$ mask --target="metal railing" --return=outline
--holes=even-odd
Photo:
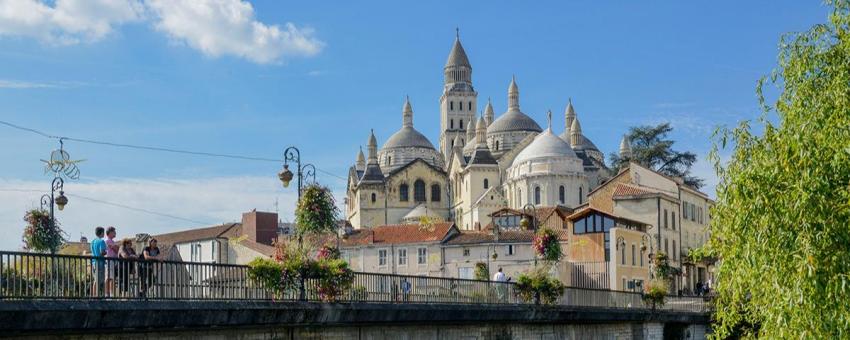
[[[106,299],[129,300],[141,299],[196,300],[293,300],[324,301],[327,297],[316,280],[308,279],[304,281],[304,295],[298,288],[280,292],[249,279],[247,266],[222,264],[126,259],[0,251],[0,299]],[[353,284],[333,300],[340,302],[426,303],[478,304],[534,304],[519,298],[514,283],[447,278],[355,272]],[[557,304],[568,306],[637,309],[651,308],[642,301],[640,293],[568,287]],[[701,298],[668,297],[666,304],[660,309],[695,312],[708,312],[709,303]]]

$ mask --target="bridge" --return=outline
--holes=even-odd
[[[708,329],[710,302],[701,297],[669,297],[663,306],[653,308],[645,303],[640,293],[568,287],[561,298],[553,304],[543,305],[520,298],[515,283],[369,273],[355,273],[354,285],[330,301],[312,281],[304,281],[303,289],[279,291],[250,279],[247,266],[188,262],[107,260],[115,275],[108,288],[99,286],[91,257],[11,252],[0,252],[0,334],[44,338],[77,333],[81,338],[118,335],[123,337],[260,338],[359,338],[366,339],[399,338],[433,339],[456,338],[478,339],[573,338],[657,339],[666,338],[702,339]]]

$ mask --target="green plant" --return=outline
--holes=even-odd
[[[525,302],[539,301],[545,304],[553,304],[562,296],[566,286],[556,278],[549,276],[547,268],[536,268],[529,272],[520,274],[516,284],[516,294]]]
[[[474,273],[474,277],[476,280],[480,280],[485,281],[489,280],[489,276],[490,276],[488,267],[486,263],[482,262],[477,262],[475,265]]]
[[[258,257],[248,263],[248,268],[247,273],[250,280],[261,287],[272,290],[277,298],[279,297],[283,290],[281,283],[281,279],[283,270],[281,264],[273,260]]]
[[[292,247],[282,244],[278,249],[275,255],[275,260],[258,258],[249,263],[249,277],[262,283],[278,294],[288,291],[298,291],[306,280],[311,280],[312,285],[310,287],[309,296],[328,301],[334,301],[352,286],[354,279],[354,273],[349,267],[347,262],[339,257],[339,252],[336,248],[324,246],[317,253],[301,247]],[[316,258],[311,257],[312,252],[316,254]]]
[[[39,252],[48,252],[55,253],[61,246],[64,242],[64,233],[60,227],[59,222],[54,220],[52,223],[48,212],[42,209],[32,209],[27,211],[24,217],[26,224],[23,235],[23,240],[25,249]]]
[[[296,223],[295,231],[298,235],[302,235],[310,233],[321,233],[334,232],[337,227],[337,217],[339,212],[332,194],[329,189],[316,184],[311,184],[304,188],[301,199],[298,203],[295,211]]]
[[[532,246],[536,254],[545,261],[552,263],[557,263],[562,257],[561,247],[558,235],[554,230],[547,228],[543,228],[538,230],[533,239]]]
[[[834,339],[850,337],[850,205],[850,55],[850,0],[826,0],[830,13],[826,23],[814,25],[809,31],[783,35],[779,47],[778,69],[757,84],[757,93],[763,113],[754,132],[747,121],[732,129],[720,129],[715,135],[715,147],[711,154],[719,179],[716,204],[711,210],[711,246],[719,259],[716,270],[714,338],[730,337],[782,339]],[[765,84],[772,84],[776,89],[764,89]]]
[[[644,294],[642,296],[643,301],[650,305],[653,310],[665,304],[665,299],[668,293],[668,283],[666,280],[656,279],[650,282],[645,288]]]
[[[681,272],[678,268],[674,267],[669,264],[669,259],[666,253],[662,252],[657,252],[652,260],[656,278],[667,281],[671,280],[676,276],[681,274]]]
[[[369,293],[368,292],[365,286],[359,285],[355,286],[351,289],[351,300],[354,301],[364,301],[368,300]]]
[[[674,141],[666,137],[674,130],[670,122],[665,122],[654,126],[648,125],[631,127],[626,137],[631,149],[631,156],[623,157],[617,153],[610,154],[610,163],[613,169],[621,169],[628,166],[629,162],[635,162],[671,177],[681,177],[686,185],[698,188],[705,184],[703,179],[691,175],[691,169],[698,157],[692,152],[684,152],[673,150]]]

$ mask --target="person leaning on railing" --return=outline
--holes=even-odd
[[[104,288],[105,274],[105,264],[104,255],[106,255],[106,244],[103,238],[105,231],[103,227],[96,227],[95,232],[96,238],[91,242],[92,266],[92,273],[94,277],[91,290],[91,296],[100,296],[102,293]]]
[[[119,262],[118,278],[120,291],[123,296],[129,296],[130,284],[130,279],[135,272],[136,263],[135,261],[138,257],[132,245],[132,241],[126,238],[121,241],[118,255],[120,259],[125,260]]]
[[[139,267],[139,276],[141,285],[139,293],[140,297],[147,297],[147,291],[155,282],[155,267],[153,262],[160,261],[160,250],[157,245],[157,240],[152,238],[149,242],[148,246],[144,248],[140,259],[142,260]]]

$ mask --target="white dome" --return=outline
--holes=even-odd
[[[512,164],[514,166],[529,161],[537,159],[569,157],[570,158],[577,158],[575,153],[568,143],[559,137],[553,134],[549,128],[543,132],[537,135],[531,143],[516,156]]]

